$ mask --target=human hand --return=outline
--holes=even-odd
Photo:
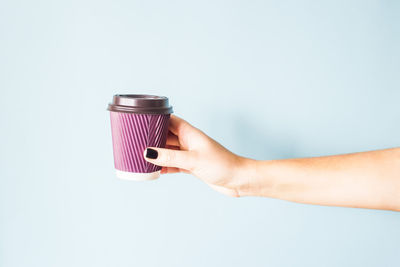
[[[243,182],[241,180],[238,174],[243,162],[244,158],[237,155],[231,152],[200,130],[178,116],[171,114],[169,125],[169,130],[166,143],[166,148],[148,147],[144,152],[144,158],[149,162],[162,167],[161,174],[182,172],[192,174],[200,179],[219,192],[230,196],[239,197],[239,189]],[[149,158],[152,156],[157,158]]]
[[[162,167],[161,174],[181,172],[192,174],[199,178],[217,191],[230,196],[263,196],[310,204],[394,210],[400,211],[400,181],[399,177],[400,169],[400,148],[396,148],[337,155],[317,157],[271,160],[257,160],[239,156],[231,152],[203,132],[177,116],[171,114],[167,139],[165,148],[151,147],[152,151],[148,148],[144,152],[144,157],[147,161]],[[157,155],[153,159],[148,156]]]

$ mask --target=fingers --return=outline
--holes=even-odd
[[[168,145],[177,146],[179,147],[180,145],[179,138],[171,132],[169,130],[167,137],[167,138],[166,144]]]
[[[161,174],[165,174],[178,173],[180,172],[180,169],[175,167],[162,167],[161,172]]]
[[[161,170],[161,174],[165,174],[180,173],[185,173],[190,174],[191,172],[187,170],[174,167],[167,167],[163,166]]]
[[[185,169],[191,171],[194,169],[196,160],[196,154],[191,151],[187,151],[170,149],[166,148],[149,147],[143,151],[143,155],[145,160],[156,165],[160,166],[173,167]]]
[[[165,147],[165,148],[177,150],[180,150],[180,147],[172,145],[168,145],[168,143]]]
[[[193,127],[188,123],[188,122],[181,118],[173,114],[171,114],[169,122],[169,130],[176,136],[180,136],[185,128]]]

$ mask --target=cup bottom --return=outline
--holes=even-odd
[[[158,171],[150,173],[139,173],[127,172],[119,170],[116,170],[116,175],[119,179],[135,181],[145,181],[157,179],[159,176],[160,178],[160,172],[162,171]]]

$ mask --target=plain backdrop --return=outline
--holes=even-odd
[[[400,265],[400,213],[374,210],[313,206],[265,198],[231,198],[217,193],[195,177],[185,174],[169,174],[150,182],[131,182],[118,180],[114,174],[109,115],[106,109],[114,93],[145,93],[168,96],[176,114],[185,119],[237,154],[258,159],[273,159],[337,154],[400,146],[400,5],[398,1],[151,1],[49,1],[1,0],[0,8],[0,267],[38,266],[42,267],[87,266],[394,266]]]

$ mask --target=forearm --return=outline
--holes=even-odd
[[[240,176],[241,183],[238,190],[240,195],[244,196],[249,195],[270,197],[311,204],[341,206],[379,209],[400,210],[400,148],[390,149],[357,153],[322,157],[261,161],[243,158],[241,167]]]

